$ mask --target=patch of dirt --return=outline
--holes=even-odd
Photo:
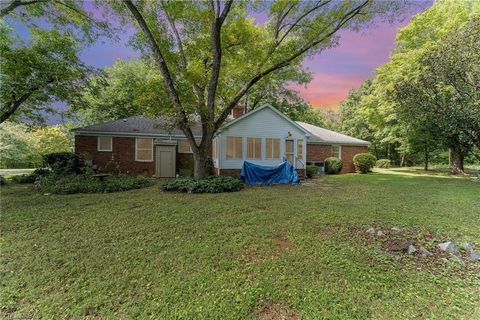
[[[274,242],[275,242],[282,252],[292,247],[292,242],[283,236],[280,235],[274,238]]]
[[[273,304],[270,300],[260,306],[257,312],[257,319],[260,320],[299,320],[301,319],[294,308]]]

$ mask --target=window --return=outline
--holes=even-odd
[[[297,142],[297,158],[303,161],[303,141],[302,139],[298,139]]]
[[[279,159],[280,157],[280,139],[270,138],[266,138],[266,159]]]
[[[248,137],[247,140],[247,159],[262,159],[261,151],[262,147],[262,139],[260,138],[256,138]]]
[[[147,138],[136,138],[136,145],[135,160],[138,161],[145,161],[143,162],[153,161],[153,139]]]
[[[178,153],[192,153],[192,151],[189,143],[188,140],[179,140],[178,143]]]
[[[226,158],[229,159],[243,159],[243,144],[242,137],[237,137],[227,136],[226,141],[227,145]]]
[[[333,157],[335,157],[339,159],[341,159],[341,146],[337,145],[333,145],[332,148],[332,153]]]
[[[108,136],[99,136],[97,140],[97,150],[100,151],[104,151],[111,152],[112,150],[112,137]]]
[[[286,140],[285,141],[285,156],[286,160],[290,162],[292,164],[294,164],[294,141],[290,139]]]

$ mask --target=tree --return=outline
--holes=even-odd
[[[10,118],[14,120],[21,116],[36,120],[43,121],[43,113],[56,111],[50,106],[53,101],[69,101],[85,84],[93,69],[85,66],[77,56],[82,45],[90,43],[99,35],[109,30],[106,23],[94,19],[82,9],[81,2],[70,0],[53,0],[49,1],[39,0],[23,1],[19,0],[3,1],[0,10],[0,52],[0,79],[2,83],[0,94],[0,124]],[[18,21],[26,26],[30,30],[29,41],[24,41],[14,34],[9,26],[9,21]],[[50,25],[51,29],[39,28],[41,24]]]
[[[462,27],[446,35],[442,39],[432,50],[425,54],[421,61],[425,71],[413,81],[404,81],[395,85],[395,91],[400,108],[400,112],[409,120],[419,122],[431,136],[443,140],[452,151],[453,173],[463,173],[463,164],[465,156],[475,147],[480,148],[480,16],[474,16]],[[480,160],[480,154],[476,157]]]
[[[36,148],[33,137],[29,129],[25,124],[21,124],[10,122],[5,122],[0,127],[0,151],[1,155],[0,160],[0,166],[4,168],[27,168],[36,167],[41,164],[41,158]]]
[[[65,133],[60,126],[44,126],[39,128],[32,132],[32,136],[36,150],[42,156],[49,153],[60,152],[66,152],[71,151],[71,146],[70,148],[69,142]]]
[[[155,60],[157,73],[161,75],[168,93],[170,108],[179,127],[185,134],[193,151],[195,177],[207,174],[207,157],[214,135],[224,123],[231,111],[255,85],[272,74],[299,63],[307,55],[319,52],[337,44],[336,32],[344,28],[353,28],[369,20],[377,13],[385,10],[388,4],[370,0],[358,1],[273,1],[269,7],[269,21],[263,26],[256,25],[252,19],[247,19],[248,3],[231,1],[179,2],[151,2],[124,0],[112,4],[112,9],[125,20],[133,21],[139,32],[133,40],[138,48]],[[196,143],[191,130],[192,120],[199,118],[202,125],[202,140]]]

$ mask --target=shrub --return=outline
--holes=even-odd
[[[211,177],[196,179],[198,178],[188,178],[188,177],[162,181],[160,186],[163,191],[177,192],[192,193],[211,193],[232,192],[241,190],[243,188],[243,184],[240,179],[234,177],[230,177],[226,176],[224,177],[212,176]]]
[[[379,168],[388,168],[386,169],[390,168],[391,162],[389,159],[379,159],[378,161],[377,159],[375,166]]]
[[[306,168],[306,172],[307,178],[312,178],[318,175],[318,167],[314,165],[307,165]]]
[[[78,155],[74,153],[70,152],[59,152],[55,153],[45,154],[43,157],[44,164],[51,169],[54,174],[61,175],[70,175],[80,173],[80,159]]]
[[[13,176],[10,178],[12,182],[23,184],[30,183],[34,183],[36,178],[36,176],[32,174],[20,174],[22,175],[17,175]]]
[[[7,184],[6,183],[6,179],[2,176],[0,176],[0,186]]]
[[[374,166],[376,162],[376,157],[373,155],[369,153],[359,153],[361,154],[356,154],[353,159],[354,165],[357,171],[361,172],[359,173],[364,173],[371,172],[371,171]]]
[[[144,176],[137,177],[125,175],[110,176],[105,178],[104,180],[101,180],[92,176],[80,175],[60,176],[52,174],[52,175],[43,176],[35,181],[35,188],[44,193],[64,194],[87,193],[115,192],[141,188],[151,185],[152,181]]]
[[[343,166],[343,162],[339,159],[335,157],[330,157],[326,159],[325,160],[325,172],[329,174],[338,174],[341,170]]]

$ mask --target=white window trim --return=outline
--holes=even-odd
[[[113,147],[113,143],[112,136],[101,136],[97,136],[97,151],[100,152],[112,152]],[[100,149],[100,139],[101,137],[104,138],[110,138],[110,149]]]
[[[140,162],[153,162],[153,152],[154,154],[153,145],[153,139],[151,138],[135,138],[135,161]],[[151,141],[151,145],[152,155],[150,160],[141,160],[137,159],[137,154],[138,146],[137,148],[138,140],[139,139],[150,139]],[[146,149],[141,149],[144,150],[148,150]]]
[[[342,155],[342,147],[341,145],[332,145],[332,155],[333,153],[333,147],[337,147],[338,146],[339,149],[338,154],[338,159],[340,159],[341,161]]]

